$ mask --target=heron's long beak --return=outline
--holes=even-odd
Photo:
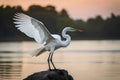
[[[76,29],[75,31],[79,32],[83,32],[83,30],[80,30]]]

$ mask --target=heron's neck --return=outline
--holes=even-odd
[[[62,41],[64,47],[68,46],[70,44],[71,38],[68,34],[66,34],[68,30],[67,29],[63,29],[62,33],[62,37],[66,39],[65,41]]]

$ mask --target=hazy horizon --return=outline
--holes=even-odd
[[[44,7],[44,6],[51,5],[55,6],[57,11],[60,11],[62,9],[66,9],[71,18],[76,19],[83,19],[85,20],[89,18],[94,17],[98,15],[100,15],[104,18],[109,17],[111,13],[114,13],[116,15],[120,15],[120,1],[118,0],[88,0],[90,1],[86,0],[69,0],[69,2],[66,0],[62,1],[56,0],[36,0],[38,1],[34,0],[23,0],[25,1],[21,0],[19,1],[15,0],[11,0],[5,1],[7,0],[1,0],[0,5],[4,5],[4,6],[8,5],[12,6],[16,6],[18,5],[23,7],[23,9],[27,10],[29,6],[34,5],[40,5]]]

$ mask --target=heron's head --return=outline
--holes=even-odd
[[[75,32],[78,31],[79,32],[83,32],[83,30],[76,29],[71,27],[68,27],[64,28],[71,32]]]

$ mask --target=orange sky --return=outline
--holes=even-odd
[[[33,4],[42,5],[40,6],[52,5],[56,7],[57,11],[59,11],[64,8],[66,9],[71,17],[75,19],[83,19],[85,20],[90,17],[95,17],[97,15],[102,15],[103,18],[109,17],[112,12],[117,15],[120,15],[120,0],[0,0],[0,5],[9,5],[13,6],[16,5],[20,5],[26,9],[31,5]]]

